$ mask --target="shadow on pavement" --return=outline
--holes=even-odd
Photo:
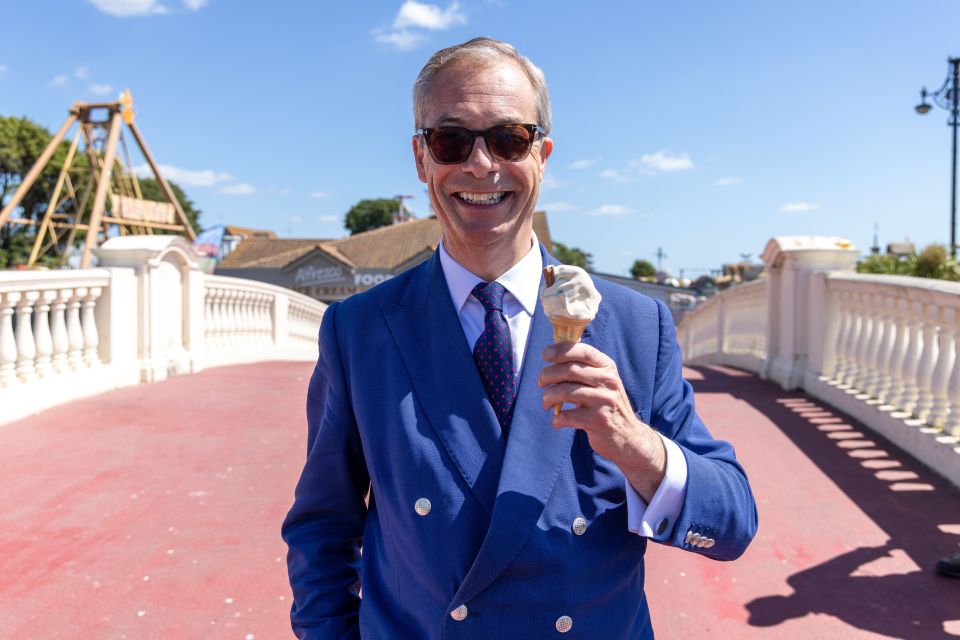
[[[889,537],[885,546],[857,548],[790,576],[787,581],[794,594],[759,597],[747,604],[750,625],[764,628],[814,613],[832,615],[857,628],[899,638],[955,638],[960,617],[960,581],[934,574],[936,560],[956,550],[960,533],[960,491],[876,433],[839,411],[798,391],[788,392],[749,373],[724,367],[688,367],[695,394],[724,393],[742,400],[761,412]],[[901,570],[882,575],[866,566],[872,563],[898,565]],[[812,528],[831,527],[831,522],[809,522]]]

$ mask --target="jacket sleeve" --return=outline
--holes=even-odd
[[[295,500],[282,526],[282,535],[289,548],[287,559],[289,577],[293,593],[291,623],[296,636],[302,640],[358,638],[361,547],[367,510],[365,499],[370,483],[344,372],[337,335],[337,304],[333,304],[325,312],[320,332],[318,361],[310,382],[307,400],[307,457],[295,494]]]
[[[672,533],[664,542],[719,560],[733,560],[742,554],[756,533],[757,525],[756,505],[745,472],[737,460],[732,446],[727,442],[713,438],[695,411],[693,392],[689,383],[682,378],[682,359],[671,314],[664,304],[658,301],[660,331],[651,418],[651,425],[679,445],[687,464],[687,489],[685,499]],[[713,541],[705,546],[696,546],[694,535]]]

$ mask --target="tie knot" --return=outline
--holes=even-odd
[[[483,306],[486,311],[495,310],[503,312],[503,300],[506,290],[502,285],[495,281],[491,282],[482,282],[477,284],[471,292]]]

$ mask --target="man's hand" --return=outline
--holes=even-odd
[[[663,479],[666,466],[666,454],[662,440],[653,430],[638,419],[624,389],[615,362],[605,354],[591,346],[583,343],[560,343],[546,347],[542,355],[545,361],[555,363],[545,367],[539,374],[538,383],[544,390],[542,398],[544,408],[552,412],[554,406],[563,403],[575,404],[575,408],[567,409],[554,416],[552,424],[553,428],[572,427],[586,431],[591,446],[598,454],[617,464],[636,491],[649,503]]]

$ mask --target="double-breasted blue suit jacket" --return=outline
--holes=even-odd
[[[563,638],[653,638],[644,587],[644,552],[648,540],[628,531],[624,477],[617,466],[594,453],[584,432],[551,427],[551,412],[543,409],[536,377],[545,364],[540,354],[552,341],[552,329],[539,304],[532,320],[509,437],[502,437],[449,294],[437,253],[430,260],[370,290],[327,308],[320,333],[320,356],[309,387],[307,459],[282,534],[289,546],[288,567],[293,593],[292,626],[300,639],[538,639],[558,636],[557,619],[568,615],[573,625]],[[614,359],[638,417],[681,446],[689,470],[685,503],[665,542],[715,559],[730,560],[742,554],[756,530],[756,509],[748,481],[729,443],[713,439],[695,413],[691,388],[681,377],[681,359],[670,312],[663,304],[606,281],[595,282],[604,299],[584,339]],[[686,541],[690,530],[716,541],[710,548],[698,548]],[[578,516],[586,519],[586,531],[577,536],[571,525]],[[544,252],[545,264],[557,263]]]

